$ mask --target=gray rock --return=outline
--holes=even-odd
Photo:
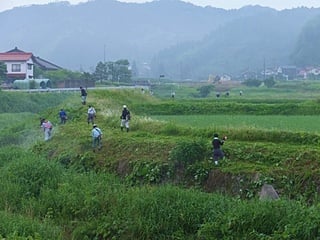
[[[279,195],[278,194],[272,185],[266,184],[265,183],[262,187],[261,192],[259,194],[260,198],[258,199],[263,200],[275,200],[279,199]]]

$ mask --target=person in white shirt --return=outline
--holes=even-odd
[[[101,149],[102,144],[101,143],[102,136],[102,132],[100,128],[98,128],[96,124],[93,124],[93,127],[91,132],[92,138],[92,143],[93,151],[95,151],[95,148],[98,147],[98,149]]]
[[[43,128],[45,140],[46,141],[50,140],[52,135],[52,131],[53,125],[52,126],[51,122],[46,119],[42,122],[42,123],[41,127]]]
[[[90,121],[93,125],[94,124],[94,120],[96,116],[96,112],[94,108],[94,106],[93,108],[90,104],[87,112],[88,115],[87,120],[89,125]]]

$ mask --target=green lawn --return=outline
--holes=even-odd
[[[197,127],[217,127],[217,126],[225,128],[255,128],[273,130],[280,130],[296,132],[301,132],[320,133],[319,116],[294,116],[272,115],[263,116],[245,115],[170,115],[166,116],[165,115],[161,116],[152,116],[153,119],[167,121],[183,125]]]

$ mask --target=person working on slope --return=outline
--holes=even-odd
[[[213,149],[213,158],[215,165],[218,165],[218,160],[223,158],[224,157],[224,153],[221,148],[221,147],[224,143],[227,138],[226,135],[221,141],[219,138],[217,133],[215,133],[212,141]]]
[[[124,106],[123,104],[123,108],[122,113],[120,117],[121,121],[120,125],[121,129],[122,132],[123,130],[124,126],[125,127],[127,132],[129,132],[129,122],[131,118],[130,112],[125,104]]]
[[[101,142],[102,136],[102,132],[100,128],[98,128],[96,124],[93,124],[93,127],[91,131],[92,139],[92,143],[93,151],[95,151],[95,149],[97,146],[100,151],[101,147]]]

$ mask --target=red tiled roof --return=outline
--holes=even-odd
[[[20,52],[10,52],[6,53],[0,53],[0,61],[26,61],[28,60],[32,57],[32,53]]]

